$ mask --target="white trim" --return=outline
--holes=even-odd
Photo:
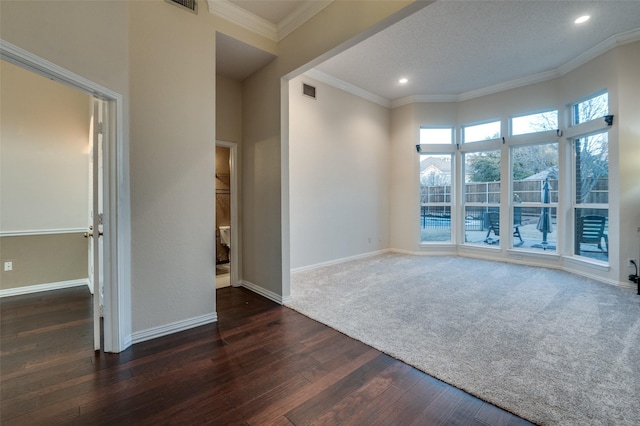
[[[266,38],[276,42],[279,41],[277,28],[276,25],[250,12],[245,9],[234,4],[227,0],[207,0],[209,8],[209,12],[232,23],[236,24]]]
[[[383,249],[375,251],[351,256],[310,265],[291,269],[291,274],[312,270],[320,268],[339,264],[355,260],[360,259],[366,258],[395,251],[391,249]]]
[[[323,72],[316,69],[312,69],[302,74],[314,79],[364,99],[382,106],[388,108],[392,107],[392,102],[380,96],[367,91]]]
[[[127,144],[124,137],[124,103],[122,95],[35,55],[19,47],[0,39],[0,57],[18,66],[82,91],[108,102],[109,114],[109,126],[105,154],[105,184],[110,190],[104,194],[105,220],[104,238],[105,248],[105,259],[104,350],[108,352],[121,352],[127,348],[131,340],[130,228],[130,210],[128,156]]]
[[[447,102],[456,102],[460,99],[458,95],[446,95],[413,95],[397,99],[391,102],[391,108],[396,108],[398,107],[415,103]]]
[[[271,291],[245,280],[241,280],[239,283],[241,286],[246,288],[251,291],[260,295],[278,304],[282,305],[286,303],[291,300],[291,296],[283,297]]]
[[[0,298],[5,297],[28,294],[39,292],[49,291],[62,289],[83,286],[89,287],[89,281],[87,277],[82,279],[79,279],[34,285],[4,289],[0,290]]]
[[[66,229],[56,229],[34,230],[26,230],[8,231],[0,232],[0,237],[11,237],[30,236],[49,235],[68,234],[83,233],[88,231],[88,228],[70,228]]]
[[[161,337],[188,330],[193,328],[212,323],[217,322],[217,314],[216,312],[180,321],[136,332],[131,335],[131,343],[135,344]]]
[[[331,4],[335,0],[316,0],[303,3],[290,14],[277,24],[278,41],[282,40],[325,8]]]

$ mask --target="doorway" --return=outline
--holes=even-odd
[[[121,95],[3,40],[0,40],[0,58],[17,66],[69,86],[103,101],[104,113],[108,120],[103,120],[102,133],[103,142],[102,153],[104,166],[102,183],[104,212],[102,219],[104,256],[104,301],[103,344],[102,349],[106,352],[120,352],[131,345],[131,326],[130,315],[131,309],[130,286],[130,235],[128,173],[124,165],[128,164],[128,152],[125,148],[124,135],[123,99]],[[101,313],[96,311],[94,318]]]
[[[216,141],[215,168],[215,205],[216,267],[216,288],[220,288],[238,285],[238,241],[237,202],[237,144],[229,142]]]

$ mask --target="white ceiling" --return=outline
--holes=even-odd
[[[511,82],[515,84],[554,75],[594,53],[599,53],[614,45],[616,40],[640,40],[640,1],[610,0],[606,1],[524,0],[503,1],[459,0],[441,0],[422,9],[410,16],[316,67],[319,74],[391,101],[418,95],[440,99],[469,97],[473,93]],[[306,1],[262,1],[232,0],[233,3],[277,25]],[[582,14],[591,14],[591,19],[583,25],[576,25],[573,21]],[[403,86],[397,82],[400,77],[408,77],[409,83]],[[250,59],[248,53],[237,61]]]

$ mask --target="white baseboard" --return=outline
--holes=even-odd
[[[49,283],[20,287],[5,289],[0,290],[0,297],[5,297],[28,294],[39,292],[48,291],[81,286],[89,286],[89,281],[86,277],[82,279],[72,280]]]
[[[282,305],[289,301],[290,297],[283,298],[282,296],[275,293],[269,290],[263,288],[253,283],[244,280],[240,281],[240,285],[260,295],[281,305]]]
[[[390,249],[384,249],[375,251],[347,257],[305,266],[291,269],[291,273],[294,274],[300,272],[307,271],[320,268],[322,267],[334,265],[360,259],[382,254],[387,253],[393,251]]]
[[[164,325],[133,333],[131,337],[131,344],[134,344],[157,338],[176,333],[200,326],[212,323],[217,321],[217,313],[212,313]]]

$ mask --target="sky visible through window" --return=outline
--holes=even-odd
[[[420,144],[451,144],[453,140],[453,128],[420,128]]]
[[[499,138],[501,134],[501,121],[495,121],[493,122],[486,123],[475,125],[467,126],[463,127],[463,139],[465,143],[474,142],[492,139]]]
[[[556,110],[516,117],[511,118],[511,135],[519,135],[551,130],[558,129],[558,112]]]

